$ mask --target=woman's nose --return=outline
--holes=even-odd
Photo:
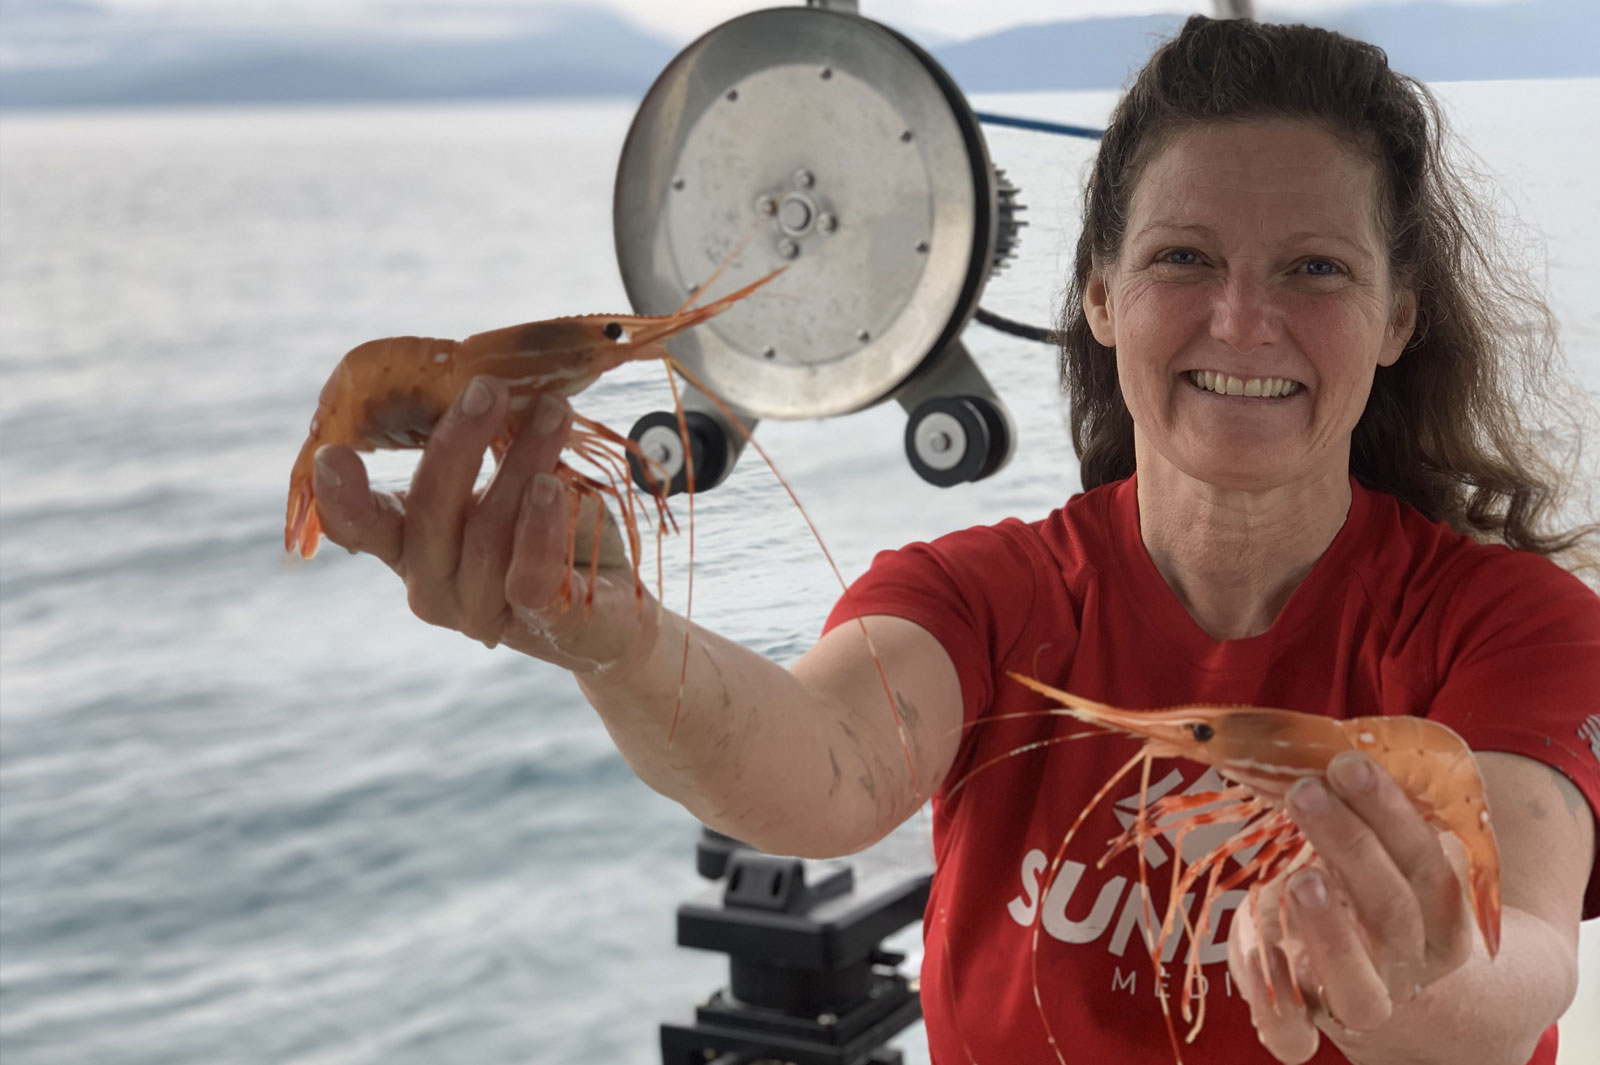
[[[1279,332],[1279,314],[1273,303],[1273,297],[1265,278],[1252,272],[1236,271],[1229,273],[1213,301],[1211,332],[1212,337],[1242,353],[1249,353],[1274,341]]]

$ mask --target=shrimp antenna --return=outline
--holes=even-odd
[[[765,221],[758,221],[749,226],[744,235],[737,240],[732,250],[722,258],[711,274],[701,283],[691,288],[687,298],[669,317],[674,317],[684,314],[700,299],[707,294],[726,269],[736,261],[764,225]]]

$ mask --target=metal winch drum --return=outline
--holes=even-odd
[[[636,114],[619,160],[614,199],[615,243],[624,286],[638,314],[669,314],[692,299],[719,267],[726,267],[706,294],[715,297],[785,266],[782,277],[706,323],[669,341],[669,350],[734,412],[747,432],[763,419],[817,419],[858,411],[893,397],[909,413],[905,438],[908,460],[925,481],[946,486],[982,479],[1002,468],[1015,437],[1006,409],[960,342],[986,281],[1012,255],[1018,229],[1016,191],[991,164],[977,118],[952,80],[927,53],[894,30],[855,14],[853,3],[759,10],[724,23],[690,44],[659,76]],[[715,404],[691,386],[685,394],[697,491],[720,483],[737,460],[745,438]],[[657,411],[640,419],[630,435],[684,487],[685,456],[675,414]]]

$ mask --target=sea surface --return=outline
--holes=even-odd
[[[328,549],[307,565],[285,560],[281,534],[287,473],[326,373],[358,341],[400,333],[451,337],[536,318],[627,309],[610,238],[612,181],[630,105],[524,104],[0,114],[0,1059],[7,1065],[565,1065],[657,1062],[656,1024],[681,1019],[726,976],[721,958],[674,947],[674,907],[704,887],[693,872],[694,821],[633,778],[565,673],[413,620],[398,582],[374,560]],[[981,485],[943,491],[920,483],[902,458],[903,414],[892,404],[826,423],[764,423],[758,433],[850,575],[879,549],[1007,515],[1039,516],[1078,488],[1048,348],[972,327],[966,341],[1010,408],[1020,439],[1011,465]],[[1439,91],[1526,230],[1577,372],[1600,391],[1600,80],[1443,85]],[[749,454],[727,484],[702,498],[696,512],[694,618],[783,661],[807,647],[839,590],[802,522],[769,473]],[[994,128],[988,145],[1029,206],[1019,259],[986,290],[985,307],[1042,325],[1058,312],[1090,143]],[[670,402],[663,372],[654,364],[616,371],[584,396],[581,409],[620,428]],[[1600,925],[1590,923],[1563,1061],[1600,1061]],[[990,110],[1101,125],[1113,98],[1102,93],[980,99]],[[929,861],[924,821],[860,861],[874,875],[908,875]],[[665,563],[668,603],[682,603],[685,551],[672,542]],[[389,456],[374,464],[383,483],[401,484],[410,460]],[[901,1042],[911,1063],[927,1060],[916,1029]]]

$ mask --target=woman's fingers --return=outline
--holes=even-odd
[[[513,555],[505,577],[504,590],[506,601],[524,626],[541,636],[551,637],[550,626],[561,611],[559,596],[567,575],[565,566],[569,524],[574,509],[560,480],[552,474],[542,473],[531,478],[519,502],[519,517],[516,525]],[[573,573],[569,589],[575,600],[582,595],[582,574]]]
[[[1290,876],[1287,895],[1291,909],[1291,925],[1306,956],[1309,969],[1316,974],[1316,993],[1335,1022],[1354,1031],[1371,1031],[1386,1022],[1394,1011],[1390,991],[1369,953],[1367,942],[1343,892],[1319,869],[1304,869]]]
[[[326,534],[331,541],[351,551],[370,553],[398,572],[402,560],[404,537],[404,509],[391,493],[372,493],[363,461],[350,449],[342,446],[325,446],[317,452],[314,465],[313,484],[318,512]]]
[[[423,621],[455,629],[491,646],[504,640],[525,652],[576,669],[592,669],[615,656],[641,629],[642,597],[628,596],[629,619],[620,614],[622,597],[610,593],[620,571],[631,572],[628,555],[595,490],[585,490],[583,506],[556,471],[570,432],[572,412],[562,397],[540,397],[527,410],[494,475],[481,493],[473,491],[484,452],[507,423],[508,397],[498,384],[475,378],[433,429],[407,494],[371,493],[362,461],[346,448],[325,448],[313,476],[326,530],[333,542],[377,555],[405,579],[411,609]],[[604,593],[588,602],[590,554],[603,573],[594,587]],[[574,574],[567,569],[574,535],[583,561]]]
[[[472,502],[473,489],[486,449],[505,420],[506,397],[503,389],[481,376],[471,380],[432,430],[412,481],[404,547],[406,577],[414,611],[425,619],[451,626],[453,619],[432,616],[442,604],[433,602],[456,572],[460,556],[462,531]]]
[[[1332,788],[1369,831],[1399,874],[1404,878],[1422,921],[1425,966],[1449,972],[1465,962],[1471,953],[1471,936],[1462,886],[1443,848],[1438,832],[1426,823],[1393,777],[1379,770],[1369,757],[1354,752],[1340,755],[1330,762],[1329,777]],[[1386,927],[1370,924],[1375,932],[1393,932],[1397,923],[1411,920],[1411,913],[1384,906],[1382,899],[1355,898],[1364,917],[1374,922],[1386,922]],[[1415,983],[1423,974],[1409,973],[1408,982]]]
[[[1299,1004],[1289,964],[1280,946],[1274,942],[1264,943],[1251,906],[1242,904],[1235,912],[1234,925],[1228,940],[1228,961],[1234,984],[1251,1008],[1252,1022],[1262,1045],[1284,1065],[1298,1065],[1314,1055],[1320,1043],[1320,1034],[1306,1008]],[[1260,907],[1262,918],[1275,927],[1276,902]]]
[[[554,473],[565,441],[570,410],[560,397],[540,396],[509,445],[491,481],[473,509],[464,529],[457,578],[463,611],[473,629],[468,634],[486,643],[497,642],[507,622],[506,577],[512,556],[516,529],[528,484],[537,475]],[[548,566],[561,567],[565,560],[559,553],[546,560]]]
[[[1334,877],[1318,880],[1307,873],[1291,896],[1298,929],[1303,921],[1307,946],[1321,966],[1342,958],[1338,990],[1331,992],[1342,1022],[1364,1031],[1387,1018],[1390,1002],[1409,1001],[1417,987],[1460,965],[1471,951],[1460,886],[1434,830],[1423,820],[1396,782],[1365,755],[1353,752],[1336,757],[1330,765],[1328,786],[1313,778],[1300,782],[1290,793],[1290,804],[1296,821]],[[1383,1005],[1374,1002],[1373,976],[1384,986]],[[1358,959],[1370,964],[1374,974],[1356,973]]]

